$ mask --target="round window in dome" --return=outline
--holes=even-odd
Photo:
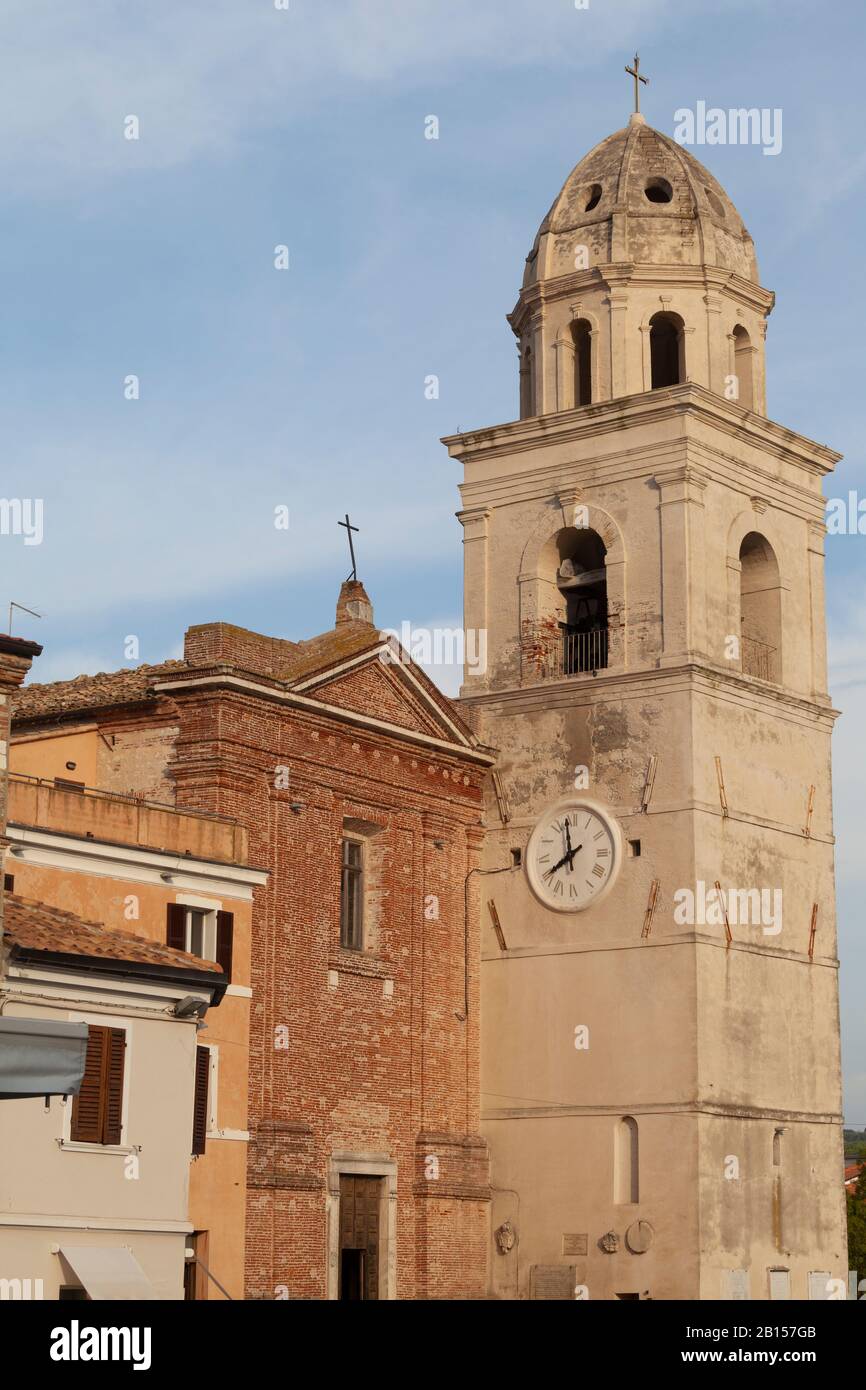
[[[658,204],[671,203],[673,196],[673,188],[665,178],[656,177],[649,180],[645,187],[645,196],[651,202]]]
[[[705,186],[705,192],[708,203],[714,214],[724,221],[725,215],[725,208],[720,198],[709,188]]]
[[[586,196],[585,211],[591,211],[597,206],[601,199],[603,190],[600,184],[594,182],[586,191]]]

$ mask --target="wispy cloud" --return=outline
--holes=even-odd
[[[308,113],[346,83],[368,86],[420,81],[434,90],[466,71],[517,69],[543,64],[572,76],[623,51],[638,33],[645,41],[682,11],[669,0],[619,0],[579,10],[566,0],[529,7],[521,0],[363,0],[291,0],[288,10],[237,0],[153,0],[134,8],[109,0],[5,0],[0,27],[5,76],[0,93],[0,170],[26,177],[26,186],[57,190],[48,180],[74,181],[141,169],[167,169],[198,157],[231,155],[256,131],[279,126],[294,112]],[[133,113],[141,122],[141,138],[135,143],[123,139],[123,119]],[[690,16],[717,11],[713,0],[692,0]],[[756,9],[755,0],[736,0],[734,8]]]

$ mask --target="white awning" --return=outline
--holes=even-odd
[[[72,1246],[62,1245],[59,1251],[72,1268],[93,1300],[155,1300],[157,1296],[149,1280],[130,1250],[124,1246]]]
[[[87,1023],[5,1016],[0,1019],[0,1099],[29,1098],[36,1096],[77,1094],[84,1074],[88,1032]]]

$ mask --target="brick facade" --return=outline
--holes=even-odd
[[[339,1296],[340,1174],[364,1169],[381,1195],[380,1296],[407,1298],[484,1296],[489,1237],[489,1176],[486,1145],[479,1136],[478,879],[466,879],[479,862],[482,789],[490,761],[452,705],[414,668],[381,660],[382,640],[372,624],[347,616],[346,585],[336,629],[309,643],[283,642],[220,623],[188,632],[184,661],[153,680],[149,728],[143,729],[140,703],[124,738],[122,711],[111,710],[116,748],[140,749],[114,770],[115,779],[140,771],[148,786],[173,784],[177,805],[234,817],[249,830],[249,859],[269,871],[269,886],[257,891],[253,914],[247,1234],[247,1297],[320,1299]],[[365,844],[364,950],[347,950],[340,945],[340,868],[342,841],[347,831]]]

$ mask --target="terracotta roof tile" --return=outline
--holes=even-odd
[[[101,672],[95,675],[80,675],[72,679],[45,684],[27,684],[13,695],[13,719],[26,719],[53,715],[75,710],[84,710],[140,701],[145,697],[148,689],[154,680],[187,668],[187,662],[180,660],[171,660],[161,663],[141,666],[110,673]]]
[[[209,660],[173,660],[110,673],[79,676],[66,681],[25,685],[13,695],[13,718],[17,723],[140,702],[158,682],[180,676],[193,677],[216,666],[267,677],[290,690],[318,674],[325,676],[332,668],[353,657],[375,649],[384,640],[381,632],[368,622],[343,621],[329,631],[295,644],[278,638],[266,641],[260,634],[223,624],[205,625],[190,631],[206,633],[209,629],[219,629],[216,655]],[[471,738],[473,733],[461,704],[442,693],[416,664],[414,670],[422,678],[432,701]],[[232,633],[236,634],[241,655],[230,660]],[[257,650],[256,642],[266,643]],[[244,638],[257,639],[245,644]]]
[[[222,977],[223,969],[214,963],[122,931],[111,930],[98,923],[85,920],[72,913],[12,894],[6,894],[4,900],[4,944],[32,951],[87,957],[97,957],[126,962],[165,967],[212,972]]]

